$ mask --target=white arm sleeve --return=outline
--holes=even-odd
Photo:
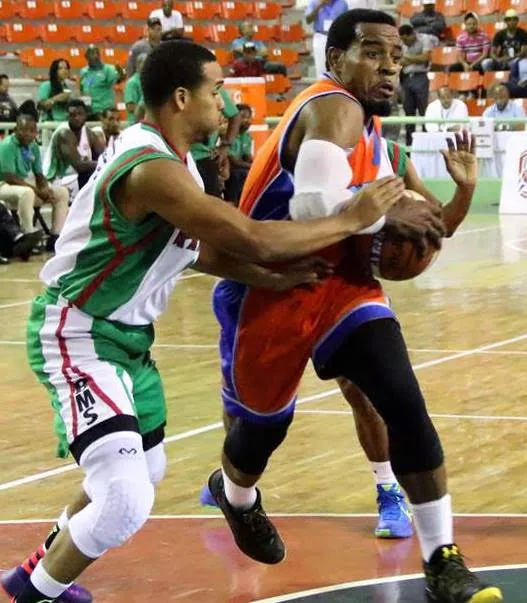
[[[289,201],[289,212],[293,220],[301,220],[325,217],[338,214],[346,203],[352,197],[352,193],[348,190],[353,175],[346,152],[339,146],[325,140],[308,140],[300,145],[294,172],[295,195]],[[384,217],[374,224],[360,232],[366,234],[377,232],[384,226]]]

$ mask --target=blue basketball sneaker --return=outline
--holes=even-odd
[[[412,517],[403,493],[398,483],[390,484],[377,485],[377,502],[379,514],[379,520],[375,532],[376,538],[410,538],[413,534]]]
[[[200,504],[206,506],[211,506],[219,508],[218,504],[210,491],[208,484],[206,484],[202,489],[200,493]]]

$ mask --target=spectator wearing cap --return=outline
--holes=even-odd
[[[307,4],[305,15],[306,23],[313,26],[313,52],[315,67],[316,77],[320,78],[326,70],[326,58],[325,54],[327,38],[327,34],[332,23],[337,17],[348,10],[348,5],[346,0],[309,0]]]
[[[469,11],[464,18],[465,30],[456,38],[456,46],[458,54],[458,62],[450,67],[450,71],[465,72],[476,71],[483,72],[483,62],[488,56],[490,48],[490,40],[486,33],[480,28],[478,15]]]
[[[517,13],[514,9],[510,9],[505,12],[504,20],[506,24],[506,28],[496,33],[493,39],[489,58],[485,59],[482,64],[484,71],[506,70],[510,70],[512,64],[515,60],[527,57],[527,32],[518,25],[519,21]]]
[[[232,42],[231,47],[232,52],[235,59],[241,58],[244,53],[243,47],[247,42],[251,42],[255,45],[257,58],[262,64],[265,73],[287,75],[287,70],[283,63],[267,61],[268,51],[264,43],[259,40],[254,40],[255,29],[252,23],[245,21],[239,27],[239,31],[241,35]]]
[[[162,35],[163,39],[169,39],[180,38],[183,36],[184,30],[183,18],[181,13],[173,8],[173,0],[163,0],[161,8],[153,10],[150,14],[150,19],[159,19],[162,27]]]
[[[135,42],[130,49],[127,67],[127,77],[131,77],[137,70],[137,58],[143,54],[149,54],[155,47],[161,43],[162,33],[162,25],[161,20],[157,17],[149,17],[147,21],[147,32],[145,37]]]
[[[424,116],[428,102],[429,90],[429,80],[427,74],[429,66],[432,43],[430,35],[417,33],[411,25],[406,24],[399,27],[399,34],[403,43],[403,56],[401,60],[402,67],[401,74],[401,85],[403,96],[403,107],[406,115],[413,116],[417,114]],[[406,143],[409,147],[412,143],[412,136],[415,129],[415,124],[406,124]]]
[[[443,14],[435,10],[435,0],[423,0],[422,4],[423,10],[415,14],[409,19],[412,26],[417,33],[432,35],[439,39],[443,31],[446,27],[446,22]]]
[[[249,41],[244,44],[242,57],[234,61],[231,68],[231,73],[233,77],[261,77],[265,72],[263,64],[261,60],[258,60],[257,50],[254,42]]]
[[[125,78],[125,74],[123,68],[115,65],[106,64],[101,61],[100,52],[98,47],[91,45],[86,51],[85,55],[88,65],[80,70],[80,87],[82,95],[90,98],[89,120],[98,121],[103,110],[113,107],[116,103],[114,86]]]

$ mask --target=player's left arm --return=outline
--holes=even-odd
[[[312,285],[318,283],[331,274],[331,267],[324,259],[317,257],[310,257],[281,268],[273,267],[269,268],[241,260],[240,258],[200,242],[200,254],[197,262],[191,267],[196,271],[229,279],[253,287],[271,289],[278,291],[286,290],[303,284]]]
[[[447,139],[448,149],[442,151],[447,169],[457,186],[454,195],[450,201],[442,207],[443,220],[446,227],[446,236],[451,237],[466,217],[471,205],[477,179],[477,160],[475,154],[475,146],[474,137],[469,135],[467,131],[455,135],[456,140],[455,144],[451,139]],[[428,190],[418,175],[413,163],[408,158],[406,171],[404,178],[406,188],[420,194],[433,204],[441,205],[440,201]]]

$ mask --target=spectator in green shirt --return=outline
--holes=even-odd
[[[68,209],[68,201],[69,195],[67,189],[63,187],[51,187],[43,174],[39,147],[36,143],[37,132],[36,121],[32,116],[20,115],[17,120],[14,133],[0,142],[0,200],[4,201],[13,209],[18,211],[21,227],[24,233],[34,232],[33,221],[34,207],[47,203],[52,204],[52,236],[48,242],[48,249],[53,251],[55,242],[64,224]]]
[[[121,67],[102,63],[100,56],[100,51],[98,47],[91,45],[86,51],[85,55],[88,65],[81,70],[80,79],[81,93],[91,98],[91,102],[89,120],[96,121],[100,120],[100,114],[103,110],[116,106],[114,86],[124,79],[124,71]]]
[[[61,58],[53,61],[50,66],[49,73],[49,80],[44,82],[39,86],[38,93],[38,109],[42,112],[45,120],[58,122],[67,121],[68,117],[68,103],[72,94],[71,84],[68,80],[70,73],[70,65],[67,60]]]
[[[219,91],[223,105],[222,112],[228,121],[227,131],[225,136],[220,137],[219,142],[217,134],[213,135],[202,142],[191,145],[191,154],[196,163],[199,172],[203,180],[206,193],[214,196],[221,197],[221,188],[219,174],[221,165],[228,161],[228,151],[238,134],[240,122],[240,116],[237,108],[227,91],[221,87]]]
[[[252,153],[253,141],[249,131],[252,119],[252,110],[250,106],[245,104],[238,104],[237,107],[241,118],[238,136],[234,140],[229,150],[230,172],[230,176],[226,183],[225,194],[225,198],[237,206],[240,198],[245,181],[253,160]]]
[[[136,72],[127,80],[124,93],[124,98],[128,117],[127,118],[128,125],[132,125],[141,120],[144,115],[144,101],[141,83],[140,76],[147,54],[143,52],[136,60]]]

